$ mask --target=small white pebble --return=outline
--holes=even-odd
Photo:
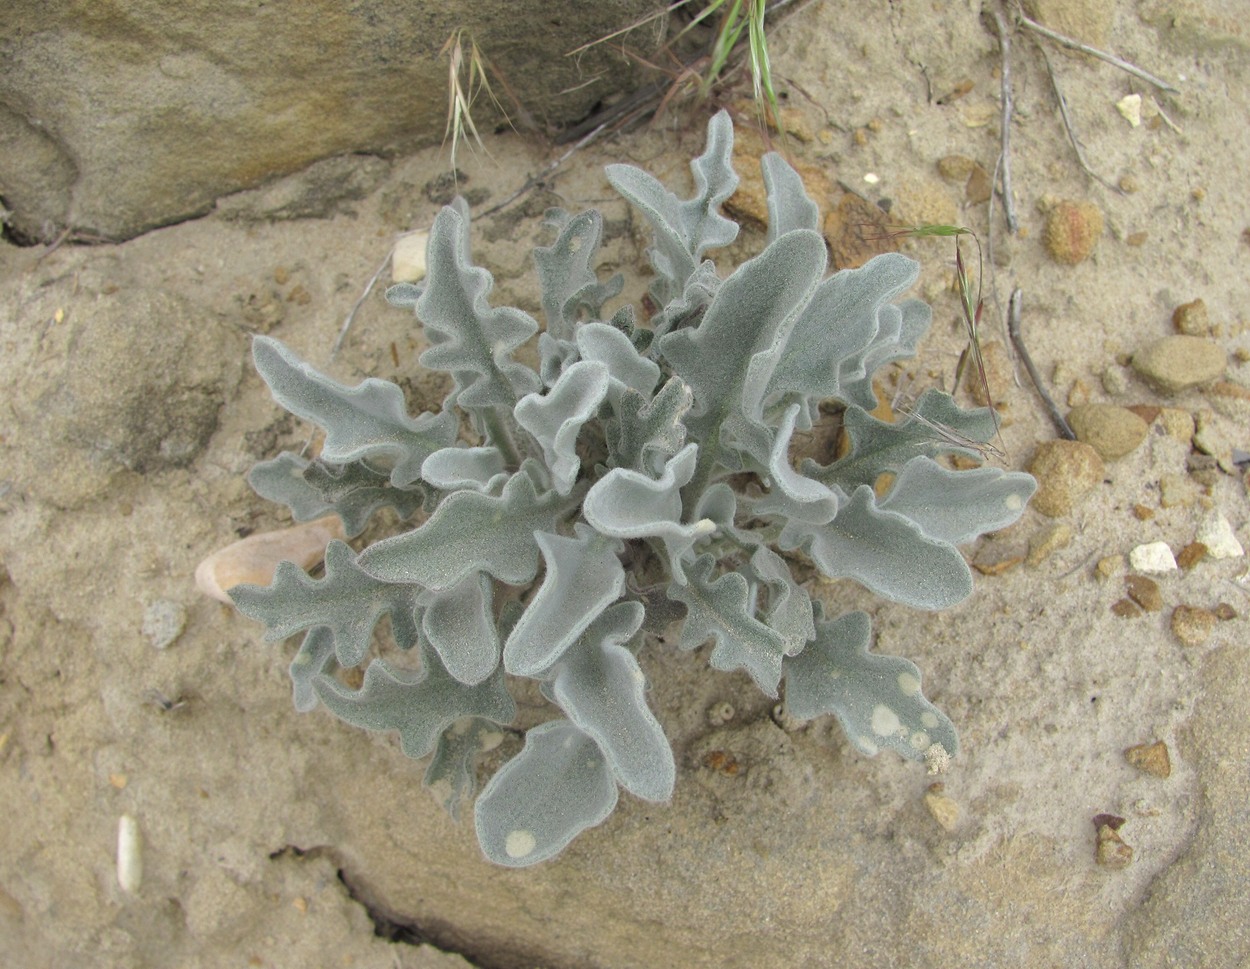
[[[880,182],[880,178],[877,174],[869,172],[863,176],[863,180],[870,185],[874,185]]]
[[[727,724],[733,719],[735,712],[734,707],[729,702],[722,702],[711,705],[707,712],[707,719],[710,725],[718,727]]]
[[[1228,520],[1221,514],[1216,513],[1206,519],[1197,532],[1196,540],[1206,546],[1210,556],[1215,559],[1237,558],[1244,556],[1245,552]]]
[[[1142,98],[1140,94],[1129,94],[1116,103],[1117,109],[1133,128],[1139,127],[1142,121]]]
[[[1137,572],[1158,574],[1174,571],[1178,568],[1174,555],[1166,542],[1158,541],[1135,547],[1130,553],[1129,558],[1131,568]]]
[[[132,894],[138,891],[141,886],[143,873],[141,834],[136,819],[130,815],[123,815],[119,818],[117,848],[117,874],[118,882],[123,891]]]

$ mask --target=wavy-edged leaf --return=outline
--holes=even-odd
[[[932,310],[924,301],[912,299],[882,306],[879,311],[877,336],[864,350],[844,360],[839,369],[839,398],[871,411],[878,405],[872,378],[876,370],[894,361],[915,356],[918,343],[931,326]]]
[[[491,308],[486,300],[494,281],[489,271],[472,265],[469,256],[467,205],[457,199],[457,205],[444,207],[435,219],[428,242],[426,283],[415,309],[430,345],[418,358],[423,366],[452,373],[456,386],[444,406],[449,410],[453,402],[468,410],[504,407],[510,410],[521,396],[538,389],[539,379],[533,371],[512,359],[510,354],[538,331],[538,323],[521,310],[508,307]]]
[[[899,254],[887,253],[876,257],[860,268],[841,270],[821,283],[792,329],[784,349],[770,378],[766,396],[796,393],[808,398],[821,399],[841,396],[843,381],[853,383],[865,377],[865,352],[873,345],[879,329],[878,318],[881,309],[914,283],[919,273],[919,263]]]
[[[645,474],[624,468],[612,469],[591,487],[582,503],[583,517],[601,534],[624,539],[656,537],[664,542],[670,558],[670,568],[678,581],[684,581],[680,559],[697,539],[712,532],[712,524],[700,521],[687,525],[681,524],[682,505],[681,488],[690,481],[695,469],[698,445],[691,443],[665,464],[662,476],[657,480]]]
[[[688,385],[678,377],[671,377],[651,400],[634,390],[623,391],[616,406],[615,416],[606,423],[605,432],[611,465],[649,474],[661,474],[664,464],[683,448],[686,431],[684,419],[693,404],[693,394]]]
[[[594,263],[602,233],[602,217],[597,210],[589,210],[573,216],[558,208],[546,212],[546,222],[558,230],[558,237],[551,247],[539,247],[534,250],[534,258],[540,282],[543,309],[547,324],[546,332],[557,339],[572,340],[579,312],[583,311],[592,319],[598,318],[604,302],[619,293],[623,285],[623,278],[618,274],[606,283],[600,283],[595,272]]]
[[[619,796],[617,784],[608,763],[595,741],[567,720],[559,719],[529,729],[523,750],[493,775],[475,804],[475,826],[480,846],[489,861],[511,867],[523,867],[554,857],[581,832],[605,821],[615,808]]]
[[[576,333],[576,342],[582,361],[598,361],[608,368],[610,383],[608,398],[615,407],[622,392],[628,389],[649,397],[660,379],[661,371],[657,364],[640,353],[626,332],[608,323],[592,322],[579,326]]]
[[[913,459],[904,465],[885,499],[878,503],[881,509],[901,514],[916,523],[928,537],[955,545],[969,541],[982,534],[1006,527],[1018,519],[1038,486],[1032,475],[993,468],[951,471],[924,456]]]
[[[428,501],[428,492],[417,483],[414,487],[398,488],[389,485],[389,475],[372,469],[360,461],[340,467],[326,465],[320,461],[309,461],[291,452],[284,452],[274,459],[257,463],[248,475],[249,484],[261,497],[287,505],[296,521],[312,521],[334,512],[343,522],[345,535],[349,538],[361,534],[374,512],[384,507],[392,507],[401,519],[409,518]]]
[[[708,122],[706,151],[691,163],[696,192],[689,200],[680,200],[651,175],[633,166],[618,164],[606,166],[608,180],[618,192],[639,209],[651,224],[655,234],[655,246],[649,253],[659,277],[652,289],[658,303],[664,306],[680,294],[707,250],[731,244],[737,236],[738,225],[716,211],[735,189],[739,180],[731,165],[733,134],[732,124],[727,113],[722,110]]]
[[[766,242],[770,243],[786,233],[798,229],[819,231],[821,227],[819,210],[817,206],[807,195],[801,178],[779,153],[767,152],[761,160],[761,169],[766,192],[768,212],[768,226]]]
[[[607,366],[599,362],[581,361],[568,366],[547,394],[528,394],[515,405],[515,416],[518,424],[530,433],[541,446],[557,492],[562,495],[570,494],[580,470],[580,460],[576,452],[577,437],[583,425],[596,414],[608,391],[609,373]]]
[[[782,558],[765,545],[759,545],[753,553],[748,566],[754,583],[762,583],[768,587],[768,599],[766,608],[762,610],[765,624],[780,634],[785,642],[785,655],[792,655],[800,651],[815,635],[812,601],[808,593],[795,582],[789,567]]]
[[[678,375],[690,385],[696,399],[688,425],[690,435],[708,446],[732,414],[751,421],[759,420],[764,390],[792,329],[819,282],[827,262],[826,247],[821,235],[805,229],[785,234],[757,256],[743,264],[722,284],[698,327],[671,332],[659,341],[659,349]]]
[[[686,570],[687,584],[672,583],[667,593],[669,597],[687,605],[687,615],[681,636],[680,649],[687,650],[697,648],[710,638],[716,640],[710,661],[713,668],[729,671],[741,668],[747,671],[762,691],[775,698],[782,671],[782,659],[788,649],[797,648],[776,631],[752,615],[753,606],[747,581],[740,573],[726,573],[713,581],[711,574],[715,564],[713,556],[706,554],[698,557]]]
[[[796,403],[788,408],[776,433],[768,467],[771,487],[780,491],[787,501],[785,507],[790,513],[787,517],[795,517],[807,521],[822,523],[830,521],[836,513],[839,506],[839,494],[829,487],[811,478],[805,477],[794,470],[790,462],[789,447],[801,406]]]
[[[507,479],[504,455],[494,446],[476,447],[452,447],[440,449],[429,456],[422,465],[421,473],[424,480],[432,486],[447,491],[470,489],[484,493],[497,493]]]
[[[919,526],[899,513],[879,509],[871,487],[861,484],[831,522],[821,525],[791,519],[783,528],[777,544],[784,551],[802,548],[827,578],[853,578],[880,596],[920,609],[935,610],[949,607],[965,599],[972,591],[972,575],[967,563],[952,545],[928,537]]]
[[[627,602],[611,607],[563,657],[557,667],[552,688],[554,698],[576,726],[596,741],[618,782],[635,795],[649,801],[667,801],[671,796],[675,782],[676,770],[671,748],[658,721],[646,704],[646,679],[633,654],[621,644],[640,630],[645,612],[640,602]]]
[[[501,743],[505,735],[498,725],[477,716],[458,720],[439,735],[433,756],[423,778],[423,783],[454,819],[458,821],[461,804],[471,799],[476,789],[475,761],[478,755],[492,750]]]
[[[859,485],[872,485],[884,471],[898,472],[916,456],[935,457],[946,452],[977,456],[976,444],[989,441],[996,432],[994,417],[988,408],[965,410],[956,405],[951,396],[931,388],[923,393],[911,411],[896,423],[883,422],[856,406],[847,407],[844,418],[844,426],[852,441],[852,448],[846,457],[823,467],[809,460],[804,462],[802,468],[805,474],[827,485],[836,485],[849,492]]]
[[[419,478],[421,463],[433,452],[452,443],[457,433],[457,419],[446,410],[437,415],[424,413],[414,420],[408,416],[402,390],[394,383],[369,377],[352,389],[337,382],[300,360],[278,340],[258,335],[253,340],[254,364],[278,403],[288,411],[325,429],[327,435],[320,454],[323,461],[342,466],[364,458],[381,459],[391,463],[390,482],[401,489]]]
[[[317,695],[329,710],[346,723],[373,731],[396,730],[400,736],[402,753],[415,760],[433,751],[439,735],[463,717],[476,716],[501,724],[509,724],[516,715],[515,704],[505,687],[502,669],[481,684],[469,686],[453,678],[441,664],[433,651],[422,648],[421,670],[415,671],[393,667],[381,659],[374,659],[366,669],[362,688],[354,691],[330,676],[320,676],[313,682]]]
[[[450,589],[434,593],[429,597],[421,622],[422,629],[430,646],[437,652],[449,673],[461,682],[474,686],[486,679],[498,665],[502,648],[493,615],[493,587],[490,578],[480,572],[467,576]]]
[[[906,659],[869,653],[870,621],[865,613],[852,611],[831,622],[818,621],[816,639],[801,654],[785,659],[786,708],[791,715],[803,720],[834,713],[855,748],[872,757],[884,746],[911,760],[923,760],[934,755],[931,748],[936,744],[951,758],[959,752],[956,731],[949,718],[923,696],[919,668]]]
[[[510,478],[499,497],[466,490],[449,495],[420,528],[378,542],[363,551],[357,561],[361,568],[385,582],[416,583],[434,591],[450,589],[472,572],[483,571],[508,584],[525,584],[537,575],[539,549],[534,539],[534,531],[553,531],[561,510],[560,496],[550,492],[539,495],[532,478],[523,470]]]
[[[624,570],[618,557],[624,545],[618,540],[598,533],[584,524],[577,523],[575,539],[538,531],[534,535],[546,565],[544,580],[506,641],[503,653],[505,667],[511,674],[538,677],[559,659],[597,617],[621,596],[625,583]]]
[[[334,639],[337,660],[343,667],[353,667],[360,663],[368,651],[374,627],[383,615],[389,613],[395,638],[401,647],[408,648],[417,640],[415,612],[419,588],[382,581],[359,568],[356,555],[347,544],[332,539],[325,552],[325,578],[317,581],[291,562],[280,562],[271,586],[238,585],[227,591],[241,612],[267,626],[265,638],[270,641],[283,639],[301,630],[316,626],[328,627]]]
[[[331,673],[337,665],[335,654],[335,639],[331,630],[323,626],[317,626],[308,631],[289,667],[289,674],[292,681],[294,706],[298,712],[305,713],[315,709],[318,699],[313,685],[317,677]]]

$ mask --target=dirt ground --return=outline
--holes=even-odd
[[[873,612],[877,651],[909,656],[961,733],[962,753],[938,791],[918,765],[857,755],[834,726],[785,727],[745,679],[708,670],[705,652],[644,657],[657,712],[678,749],[678,794],[670,807],[629,803],[553,863],[522,874],[495,871],[478,854],[471,825],[446,820],[394,743],[292,709],[285,670],[294,645],[261,643],[260,628],[195,591],[195,564],[236,537],[290,523],[243,482],[251,464],[304,442],[309,430],[280,412],[249,365],[249,335],[268,332],[345,382],[371,375],[400,380],[414,409],[438,403],[443,387],[417,367],[421,334],[372,287],[333,361],[330,348],[400,232],[427,227],[451,194],[445,152],[359,163],[386,169],[371,194],[299,206],[301,177],[220,201],[217,213],[114,245],[0,251],[0,625],[0,961],[17,967],[340,966],[372,967],[939,966],[1237,967],[1250,958],[1250,637],[1249,504],[1245,460],[1250,449],[1250,218],[1244,186],[1250,147],[1250,36],[1233,0],[1037,2],[1037,17],[1167,79],[1175,94],[1016,27],[1011,42],[1011,177],[1018,232],[1006,231],[1002,199],[984,200],[1000,147],[1002,57],[979,2],[877,4],[847,19],[835,3],[814,3],[770,32],[774,67],[793,121],[786,145],[843,220],[825,227],[849,259],[859,212],[886,212],[889,223],[959,223],[975,229],[985,250],[983,341],[1003,426],[998,465],[1023,469],[1056,433],[1003,331],[1009,294],[1021,289],[1025,342],[1061,410],[1099,402],[1133,409],[1146,428],[1051,517],[1031,508],[1017,526],[965,549],[978,571],[975,595],[949,614],[918,614],[832,582],[816,589],[828,601]],[[626,299],[642,297],[645,239],[602,175],[604,164],[629,160],[687,192],[689,158],[700,149],[706,112],[668,117],[574,153],[538,186],[473,225],[474,259],[496,274],[492,300],[540,313],[529,259],[547,206],[602,207],[608,227],[603,272],[627,272]],[[928,385],[949,387],[963,346],[950,238],[907,242],[924,269],[916,291],[934,305],[933,333],[889,381],[903,403]],[[463,156],[461,189],[478,213],[503,202],[565,151],[507,134],[487,138],[488,155]],[[1141,375],[1149,347],[1180,329],[1223,354],[1223,368],[1179,389]],[[132,892],[118,885],[118,826],[132,817],[142,846],[143,880]],[[1093,177],[1083,171],[1066,134],[1045,61],[1055,74]],[[1183,567],[1150,574],[1133,550],[1162,541]],[[751,225],[719,260],[724,267],[763,246],[763,231]],[[747,768],[731,777],[709,753],[729,751]],[[1080,473],[1058,470],[1045,484],[1076,487]],[[1080,262],[1066,261],[1084,233],[1095,245]],[[710,724],[705,712],[727,701],[730,722]]]

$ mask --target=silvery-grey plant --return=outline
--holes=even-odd
[[[460,200],[440,211],[431,230],[424,286],[397,285],[386,293],[391,303],[414,308],[429,345],[419,362],[452,375],[452,389],[441,411],[410,417],[398,385],[373,378],[349,388],[316,371],[273,338],[255,338],[254,362],[281,406],[325,429],[324,447],[313,461],[288,452],[256,466],[249,479],[260,495],[285,503],[299,521],[337,512],[349,536],[360,535],[374,510],[390,505],[412,528],[357,551],[332,541],[320,580],[285,562],[269,587],[239,586],[230,592],[240,611],[265,623],[269,640],[307,631],[291,668],[297,710],[324,706],[351,725],[398,732],[404,754],[431,758],[424,779],[453,813],[475,792],[475,755],[496,744],[516,713],[506,677],[535,678],[556,716],[527,732],[523,748],[490,779],[474,805],[477,838],[490,861],[519,867],[550,858],[614,810],[620,786],[645,801],[667,801],[677,779],[672,749],[648,704],[646,683],[636,656],[646,633],[680,618],[683,651],[712,641],[711,666],[745,672],[799,720],[833,714],[857,749],[871,755],[886,747],[914,760],[946,761],[958,748],[952,722],[924,697],[914,663],[869,652],[870,622],[862,611],[829,618],[791,574],[791,561],[806,560],[828,578],[851,578],[889,600],[932,611],[954,605],[971,593],[971,573],[956,545],[1016,521],[1036,486],[1030,476],[986,467],[952,472],[935,458],[974,450],[996,432],[989,410],[961,410],[947,394],[930,390],[896,423],[874,418],[873,372],[913,353],[931,318],[924,302],[900,298],[918,276],[917,264],[895,253],[828,276],[818,212],[794,170],[776,153],[762,159],[770,215],[766,247],[723,279],[705,254],[734,240],[739,226],[718,211],[738,183],[730,163],[733,126],[723,112],[710,120],[706,151],[692,163],[695,195],[682,201],[640,169],[613,164],[607,178],[653,227],[651,300],[658,309],[644,328],[628,304],[608,316],[602,308],[623,287],[620,277],[600,282],[593,266],[603,224],[599,212],[548,213],[556,241],[535,251],[546,329],[521,310],[489,305],[492,276],[470,260],[468,207]],[[850,451],[824,465],[790,458],[795,431],[809,430],[825,401],[840,402]],[[398,649],[416,653],[415,664],[370,657],[376,624],[386,614]],[[539,372],[513,359],[514,351],[538,333]],[[335,673],[367,663],[360,688],[352,689]]]

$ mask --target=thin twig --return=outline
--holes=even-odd
[[[1119,194],[1123,194],[1123,190],[1101,176],[1088,164],[1069,115],[1066,99],[1061,90],[1052,64],[1043,47],[1038,43],[1038,50],[1047,69],[1053,91],[1057,100],[1063,124],[1080,166],[1086,174],[1107,188]]]
[[[1069,440],[1076,440],[1076,435],[1049,394],[1023,342],[1021,330],[1021,314],[1022,292],[1018,287],[1013,290],[1009,302],[1009,323],[1008,330],[1012,342],[1046,408],[1047,412],[1062,438]]]
[[[1010,143],[1010,132],[1013,110],[1013,104],[1010,71],[1010,51],[1009,30],[1000,12],[996,9],[991,12],[1000,41],[1001,63],[1001,91],[1002,109],[1000,125],[1001,153],[996,169],[1000,167],[1002,176],[1001,193],[1003,199],[1004,213],[1009,232],[1015,234],[1019,227],[1012,196]]]
[[[351,325],[357,313],[364,303],[389,263],[395,250],[394,243],[388,251],[386,256],[372,276],[364,290],[355,302],[345,318],[329,356],[329,361],[333,361],[341,348]]]
[[[1180,93],[1178,89],[1151,74],[1112,54],[1090,46],[1052,30],[1029,18],[1022,10],[1017,8],[1016,19],[1025,27],[1063,46],[1088,54],[1104,61],[1164,91],[1171,93]]]
[[[593,143],[609,126],[609,122],[604,122],[587,134],[555,160],[531,177],[519,188],[505,199],[479,214],[478,218],[491,216],[509,205],[524,194],[543,182],[577,151]]]

